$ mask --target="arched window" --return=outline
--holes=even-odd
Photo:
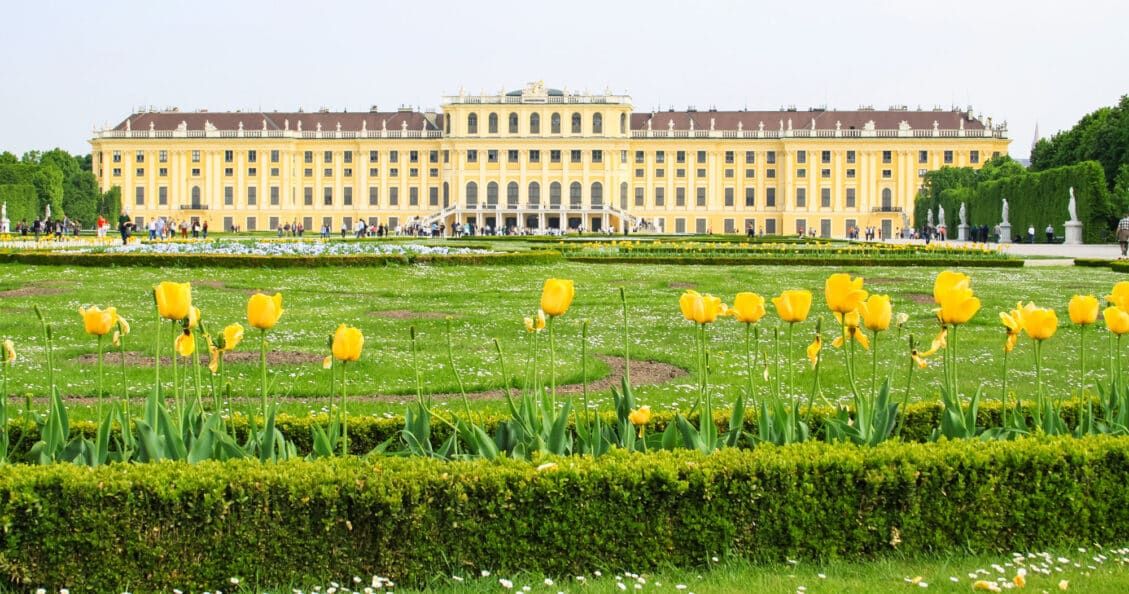
[[[199,207],[201,204],[201,192],[199,186],[193,186],[191,193],[191,203],[193,207]]]
[[[627,115],[624,113],[620,115],[620,134],[627,134]]]
[[[561,134],[561,118],[559,113],[553,113],[551,116],[551,134]]]
[[[883,210],[888,210],[892,208],[892,191],[888,188],[882,189],[881,196],[882,206]]]
[[[467,183],[466,190],[466,204],[468,208],[473,208],[477,206],[478,202],[478,187],[476,183],[472,181]]]
[[[602,134],[602,113],[597,113],[593,115],[592,124],[592,134]]]
[[[580,113],[573,113],[571,117],[571,132],[574,134],[579,134],[582,132],[581,117]]]
[[[529,184],[528,191],[528,201],[530,205],[539,205],[540,201],[540,186],[538,182],[534,181]]]
[[[511,134],[517,134],[519,126],[518,122],[519,122],[517,113],[511,112],[508,117],[508,132]]]
[[[488,207],[496,207],[498,202],[498,193],[499,191],[497,182],[489,182],[487,188],[486,202]]]
[[[570,199],[569,208],[582,208],[582,185],[578,182],[572,182],[570,185]]]
[[[512,208],[517,208],[519,203],[519,186],[516,182],[510,181],[507,186],[507,207]]]
[[[490,113],[488,117],[488,133],[493,134],[498,133],[498,117],[496,113]]]
[[[594,208],[599,208],[603,206],[602,185],[600,182],[593,182],[591,186],[591,191],[590,195],[591,205]]]
[[[628,207],[628,186],[627,182],[622,182],[620,186],[620,208],[626,210]]]
[[[561,205],[561,195],[562,191],[560,182],[552,182],[550,186],[550,193],[549,197],[550,203],[550,207],[557,208]]]
[[[442,203],[444,208],[449,207],[449,186],[448,182],[444,182],[442,188]]]
[[[478,118],[476,113],[472,113],[468,115],[467,122],[467,134],[478,134]]]
[[[540,117],[538,113],[534,113],[530,115],[529,124],[529,130],[530,134],[540,134]]]

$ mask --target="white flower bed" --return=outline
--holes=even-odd
[[[423,255],[476,254],[493,253],[487,250],[416,244],[384,243],[359,241],[337,242],[315,241],[244,241],[217,240],[211,241],[177,242],[145,242],[127,245],[110,246],[103,249],[79,249],[83,252],[184,255],[182,254],[216,255],[279,256],[337,256],[414,254]]]

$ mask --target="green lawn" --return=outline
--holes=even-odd
[[[759,565],[738,561],[725,561],[705,570],[670,570],[640,573],[629,572],[547,580],[543,575],[481,575],[436,578],[428,589],[395,589],[402,594],[425,592],[437,594],[520,591],[527,586],[532,593],[581,592],[658,592],[708,594],[780,593],[877,594],[920,591],[937,592],[970,592],[975,581],[982,580],[1011,584],[1021,567],[1026,570],[1024,592],[1060,592],[1059,581],[1066,580],[1067,591],[1096,594],[1125,592],[1129,587],[1129,549],[1104,549],[1100,547],[1083,547],[1078,549],[1024,555],[1018,560],[1011,555],[997,556],[972,555],[920,560],[906,559],[883,559],[863,563],[839,561],[824,563],[806,562]],[[353,589],[359,590],[371,585],[371,577],[367,576]],[[320,589],[327,590],[333,584],[323,584]],[[509,580],[509,588],[500,580]],[[277,591],[291,591],[288,586]],[[341,586],[350,587],[346,580]]]
[[[630,308],[631,358],[661,361],[694,371],[692,328],[678,313],[678,297],[687,286],[731,300],[737,291],[751,290],[770,296],[788,288],[808,288],[816,292],[812,312],[823,319],[827,340],[822,385],[830,400],[847,394],[842,352],[829,348],[833,321],[822,300],[823,281],[837,268],[558,264],[539,266],[337,268],[312,270],[99,268],[0,265],[0,338],[12,337],[20,354],[9,381],[11,394],[47,395],[42,339],[32,307],[38,305],[54,324],[61,391],[66,396],[91,396],[95,391],[95,366],[74,360],[95,350],[95,340],[84,334],[77,310],[80,305],[115,306],[134,325],[126,349],[152,353],[155,326],[150,287],[163,279],[194,282],[194,299],[214,331],[231,322],[245,322],[245,299],[255,290],[283,292],[286,313],[270,336],[271,348],[324,356],[327,336],[342,322],[360,327],[366,337],[365,357],[350,370],[351,394],[413,394],[414,382],[409,349],[409,326],[418,328],[425,389],[437,393],[456,392],[457,385],[446,358],[445,317],[452,317],[454,358],[469,391],[496,388],[502,384],[491,339],[499,339],[512,375],[524,368],[529,342],[520,320],[536,311],[542,280],[552,276],[576,280],[576,296],[572,309],[556,323],[558,382],[580,381],[580,320],[590,320],[588,374],[593,378],[608,374],[608,367],[594,355],[623,353],[618,288],[626,288]],[[1065,303],[1074,292],[1105,295],[1120,276],[1107,270],[1091,268],[1038,268],[1030,269],[969,269],[984,308],[961,334],[962,381],[966,391],[982,385],[988,398],[999,398],[1003,328],[996,314],[1022,299],[1057,308],[1062,326],[1044,350],[1050,394],[1066,394],[1077,386],[1078,331],[1069,326]],[[865,277],[868,290],[891,294],[896,310],[911,315],[904,334],[886,332],[878,339],[879,375],[893,369],[896,396],[904,391],[908,334],[927,344],[937,332],[930,291],[937,269],[874,266],[845,270]],[[723,406],[744,389],[743,327],[727,318],[709,327],[714,368],[710,380]],[[317,361],[273,366],[274,392],[294,398],[284,408],[293,413],[322,409],[330,378]],[[637,396],[655,408],[688,407],[695,389],[692,375],[671,382],[640,387]],[[803,358],[803,349],[813,338],[814,320],[798,325],[790,360],[794,363],[799,393],[806,394],[813,375]],[[1018,394],[1029,394],[1034,382],[1031,345],[1025,341],[1013,352],[1010,385]],[[1089,333],[1087,348],[1091,382],[1103,381],[1107,334],[1101,329]],[[913,399],[935,399],[940,375],[938,356],[929,369],[914,373]],[[255,363],[228,365],[237,392],[254,396],[257,389]],[[153,379],[151,368],[129,368],[131,395],[141,397]],[[353,410],[377,414],[403,412],[401,403],[371,402],[353,406]],[[107,388],[121,392],[120,369],[106,368]],[[870,381],[869,354],[859,364],[860,381]],[[761,335],[770,335],[777,323],[771,307]],[[256,350],[258,337],[250,332],[239,350]],[[496,400],[474,406],[501,408]]]

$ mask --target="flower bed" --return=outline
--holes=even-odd
[[[488,250],[415,243],[372,241],[275,240],[212,240],[208,241],[189,241],[137,242],[126,245],[114,245],[98,248],[88,247],[75,250],[87,253],[126,254],[197,255],[258,256],[271,257],[275,256],[298,257],[386,255],[398,256],[488,254]]]
[[[1129,440],[1102,436],[998,442],[960,441],[931,444],[888,444],[875,448],[816,443],[704,454],[688,451],[539,460],[539,466],[519,461],[440,462],[426,459],[350,458],[264,465],[254,461],[109,466],[91,469],[68,465],[0,467],[0,513],[5,519],[3,572],[10,582],[80,592],[226,589],[232,576],[242,577],[243,587],[302,586],[342,576],[383,575],[405,585],[418,584],[437,574],[532,571],[561,576],[584,574],[592,569],[641,571],[660,566],[700,566],[716,555],[762,560],[854,558],[977,550],[1003,552],[1095,542],[1120,542],[1129,537]]]
[[[546,264],[561,261],[560,253],[553,251],[523,252],[495,252],[473,251],[466,253],[440,254],[426,254],[407,252],[391,254],[297,256],[279,255],[176,254],[160,253],[86,253],[60,250],[51,252],[0,252],[0,262],[28,264],[90,266],[148,266],[185,268],[202,267],[254,268],[261,267],[291,268],[296,267],[364,267],[419,264],[442,265],[501,265]]]

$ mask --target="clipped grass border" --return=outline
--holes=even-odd
[[[942,554],[969,550],[1003,552],[1098,542],[1121,542],[1129,533],[1129,439],[1103,436],[998,442],[957,441],[928,444],[890,443],[874,448],[814,443],[703,454],[687,451],[539,460],[541,465],[520,461],[443,462],[420,458],[352,458],[261,464],[255,461],[131,464],[89,468],[66,464],[0,467],[1,572],[21,587],[70,588],[71,592],[200,590],[226,588],[228,577],[241,577],[244,587],[303,586],[342,576],[382,575],[413,586],[439,575],[527,571],[557,576],[585,574],[594,569],[643,571],[662,566],[694,567],[707,564],[712,556],[778,561],[784,559],[868,559],[890,554]]]
[[[172,254],[86,253],[14,252],[0,253],[0,263],[12,263],[38,265],[101,266],[203,267],[242,268],[349,267],[374,267],[416,264],[442,266],[481,265],[517,265],[550,264],[562,261],[561,253],[550,250],[477,254],[450,254],[442,255],[420,254],[360,255],[348,256],[259,256],[212,254]]]
[[[626,256],[579,256],[566,254],[563,258],[571,262],[606,264],[651,264],[674,265],[714,265],[737,266],[746,265],[769,266],[860,266],[921,267],[975,267],[1018,268],[1024,266],[1024,260],[1005,258],[979,258],[975,259],[898,257],[894,258],[834,257],[805,257],[787,256],[778,258],[757,256]]]

